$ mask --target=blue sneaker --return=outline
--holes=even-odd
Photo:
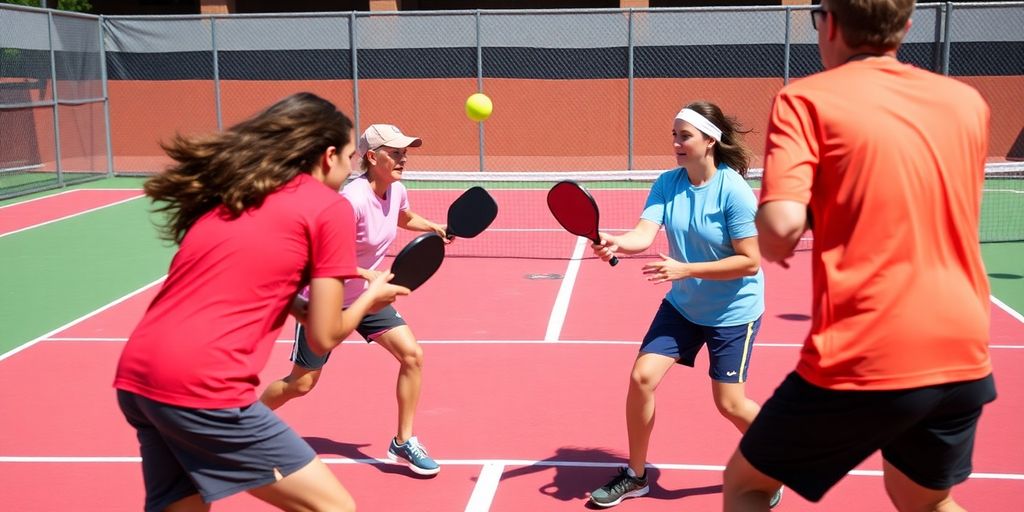
[[[398,463],[400,459],[409,466],[412,471],[421,475],[432,475],[437,474],[440,470],[439,465],[428,455],[425,447],[420,444],[416,436],[412,436],[405,443],[398,445],[393,437],[388,450],[388,458],[393,462]]]

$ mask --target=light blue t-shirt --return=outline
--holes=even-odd
[[[702,186],[692,186],[684,168],[673,169],[662,174],[653,184],[641,218],[664,226],[669,243],[671,257],[676,260],[690,263],[715,261],[737,254],[732,246],[732,240],[757,236],[754,220],[757,204],[753,191],[741,176],[728,166],[721,164],[712,179]],[[666,298],[685,318],[699,325],[718,327],[739,325],[756,320],[764,313],[764,274],[760,269],[756,275],[727,281],[690,278],[673,281]]]

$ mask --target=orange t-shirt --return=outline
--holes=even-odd
[[[989,327],[989,287],[981,258],[978,233],[990,110],[977,91],[961,82],[883,57],[856,61],[800,80],[784,88],[775,99],[769,126],[761,203],[785,199],[810,205],[814,223],[813,278],[813,322],[796,371],[813,385],[840,390],[876,390],[901,389],[977,379],[992,373],[988,349]]]

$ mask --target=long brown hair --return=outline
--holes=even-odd
[[[744,144],[741,135],[750,131],[741,131],[739,123],[734,118],[725,116],[721,109],[714,103],[703,101],[695,101],[684,107],[695,111],[710,121],[722,131],[721,141],[714,145],[714,161],[716,165],[724,163],[735,170],[745,178],[753,155],[752,151]]]
[[[144,185],[145,194],[161,205],[155,211],[167,213],[166,223],[161,228],[162,238],[180,244],[190,227],[202,216],[217,206],[223,206],[230,218],[236,218],[246,210],[261,205],[266,196],[301,173],[311,173],[328,147],[335,146],[340,150],[350,142],[353,122],[330,102],[311,93],[298,93],[287,97],[251,118],[219,133],[191,136],[176,135],[169,143],[162,143],[161,147],[176,162],[163,172],[148,179]]]

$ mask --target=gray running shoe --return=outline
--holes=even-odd
[[[646,472],[643,478],[637,478],[629,475],[627,468],[622,468],[619,474],[615,477],[607,484],[591,493],[590,501],[594,504],[600,507],[611,507],[617,505],[624,499],[646,495],[649,491],[649,487]]]

